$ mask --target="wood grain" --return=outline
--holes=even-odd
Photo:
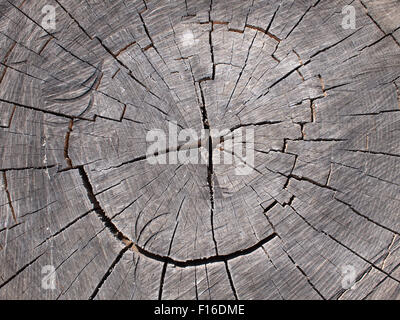
[[[136,0],[132,1],[0,0],[0,299],[400,299],[400,2],[396,0],[231,0]],[[167,132],[173,121],[179,130],[191,129],[199,135],[205,129],[236,131],[254,129],[255,163],[250,175],[235,175],[233,165],[216,162],[216,155],[230,152],[224,140],[222,150],[210,137],[202,151],[212,151],[201,164],[151,164],[145,159],[149,144],[145,136],[155,128]],[[342,28],[342,7],[351,4],[356,10],[356,30]],[[56,30],[48,30],[42,25],[44,5],[52,5],[56,11]],[[51,291],[42,286],[44,265],[55,267],[56,286]],[[351,290],[343,287],[344,265],[355,269],[355,285]],[[176,150],[165,149],[165,157],[176,156]]]

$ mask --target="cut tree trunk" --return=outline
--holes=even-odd
[[[399,0],[177,0],[88,1],[72,0],[0,0],[0,299],[396,299],[400,299],[400,4]],[[174,161],[178,150],[170,143],[174,137],[171,124],[176,124],[178,133],[193,130],[202,142],[178,147],[180,155],[194,152],[201,161],[189,163]],[[164,132],[168,143],[155,154],[156,160],[167,159],[167,165],[147,160],[150,134]],[[349,4],[355,8],[355,30],[342,23],[351,12],[342,9]],[[239,132],[254,134],[254,143],[232,139]],[[218,135],[200,136],[206,129],[218,130],[224,138],[218,145]],[[237,174],[237,163],[250,169],[248,174]],[[254,149],[254,163],[243,158]],[[232,165],[215,157],[232,156]],[[245,148],[242,155],[231,149],[239,145]],[[56,16],[52,29],[52,7]]]

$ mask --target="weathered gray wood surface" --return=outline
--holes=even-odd
[[[0,0],[0,299],[400,299],[400,1],[396,0],[233,0],[120,1],[40,0]],[[255,171],[249,176],[234,176],[229,165],[152,165],[145,161],[147,131],[168,128],[168,121],[176,121],[180,128],[255,128]],[[342,28],[342,7],[351,3],[356,9],[356,30]],[[42,285],[42,267],[49,265],[55,266],[56,288],[48,291]],[[56,30],[46,30],[42,24],[44,5],[56,7]],[[356,289],[344,290],[342,266],[352,266],[356,272]]]

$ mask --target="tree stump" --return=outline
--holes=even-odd
[[[400,299],[400,2],[396,0],[280,0],[219,0],[133,1],[0,0],[0,172],[0,299]],[[165,132],[165,146],[151,154],[156,163],[149,161],[149,134]],[[190,143],[172,144],[181,132],[191,132],[200,139]],[[192,152],[202,160],[198,162],[171,161]],[[234,140],[235,133],[252,132],[253,142]],[[251,169],[245,174],[237,174],[237,164]],[[232,156],[233,163],[218,161],[220,155]],[[242,155],[253,151],[255,160],[251,163]],[[220,135],[201,135],[210,129]],[[236,153],[235,146],[244,147],[243,154]]]

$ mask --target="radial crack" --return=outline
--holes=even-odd
[[[99,283],[96,287],[91,295],[90,294],[89,300],[93,300],[96,296],[104,283],[111,274],[113,271],[115,267],[119,262],[127,251],[131,248],[133,244],[131,243],[130,243],[123,248],[112,263],[111,265]]]

